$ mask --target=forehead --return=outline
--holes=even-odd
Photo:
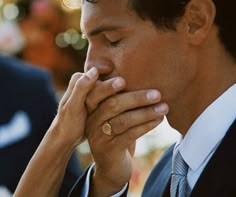
[[[98,0],[97,3],[90,3],[86,1],[84,1],[82,8],[81,24],[81,28],[84,33],[88,32],[94,28],[101,26],[111,25],[118,26],[123,26],[127,25],[132,22],[135,22],[138,18],[134,11],[131,10],[128,6],[128,0]]]

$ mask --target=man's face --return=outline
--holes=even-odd
[[[89,47],[85,66],[85,70],[89,70],[91,67],[96,66],[102,74],[101,81],[116,76],[120,76],[124,78],[127,84],[126,91],[146,89],[154,88],[159,90],[162,94],[164,100],[168,102],[174,99],[186,89],[193,75],[193,69],[190,68],[190,58],[186,55],[188,50],[184,35],[181,31],[159,30],[148,20],[144,21],[133,11],[128,8],[127,0],[98,0],[98,3],[93,4],[85,1],[83,5],[82,12],[81,27],[89,42]]]

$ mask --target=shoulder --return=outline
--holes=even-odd
[[[4,56],[0,56],[0,74],[4,75],[5,76],[13,76],[18,78],[22,78],[26,80],[32,80],[36,78],[36,79],[40,79],[44,80],[49,78],[49,74],[47,71],[40,68],[36,68],[36,67],[13,57]]]
[[[169,147],[165,152],[156,165],[152,171],[149,178],[152,178],[153,175],[153,179],[157,174],[159,174],[166,168],[168,163],[170,162],[171,163],[173,152],[174,146],[176,145],[173,145]]]
[[[42,68],[37,68],[18,59],[11,57],[4,56],[0,56],[0,77],[1,83],[5,83],[9,85],[12,84],[16,85],[16,81],[18,86],[21,85],[28,88],[37,86],[41,86],[41,87],[49,83],[51,83],[51,77],[49,73],[45,70],[40,69]]]
[[[170,146],[160,159],[156,165],[151,172],[145,184],[145,186],[142,195],[144,197],[149,196],[153,196],[155,193],[155,196],[159,197],[163,196],[163,194],[168,183],[171,173],[172,159],[173,149],[175,145]]]

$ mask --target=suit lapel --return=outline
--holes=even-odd
[[[163,179],[162,181],[163,187],[163,191],[159,192],[163,195],[160,196],[165,197],[170,197],[170,183],[171,177],[172,161],[172,157],[168,162],[165,167],[166,169],[164,170],[166,174]]]
[[[145,185],[142,195],[142,197],[151,197],[149,196],[162,197],[167,196],[169,197],[169,182],[171,174],[172,158],[173,151],[174,145],[167,150],[152,171]]]
[[[236,186],[235,182],[236,178],[236,127],[236,120],[229,129],[216,151],[208,163],[206,167],[200,176],[195,186],[192,191],[191,197],[208,196],[219,196],[223,197],[230,196],[236,196]]]

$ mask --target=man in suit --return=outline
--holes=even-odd
[[[34,68],[20,61],[10,57],[0,56],[0,84],[1,88],[0,109],[0,186],[8,190],[12,193],[14,192],[19,180],[27,165],[47,130],[57,111],[57,103],[50,79],[50,75],[47,72]],[[74,153],[68,165],[68,166],[64,180],[60,192],[60,196],[66,196],[66,195],[76,179],[78,178],[82,171],[78,163],[76,155]]]
[[[69,156],[74,148],[87,138],[94,158],[94,163],[78,181],[70,192],[70,196],[126,196],[128,184],[132,171],[132,159],[135,141],[160,123],[166,114],[170,124],[182,134],[183,138],[168,150],[152,172],[144,188],[143,196],[222,196],[227,197],[236,196],[235,174],[236,154],[232,151],[236,148],[235,139],[236,127],[235,123],[236,115],[236,29],[233,20],[236,16],[234,0],[159,0],[84,0],[82,8],[81,27],[89,42],[87,57],[85,64],[85,73],[76,73],[72,78],[68,88],[59,105],[58,113],[41,144],[26,170],[16,191],[16,196],[37,192],[38,196],[55,196]],[[47,158],[42,162],[42,155]],[[41,171],[38,171],[39,162]]]
[[[137,138],[141,136],[159,122],[160,116],[166,114],[170,124],[182,134],[183,139],[167,151],[152,172],[144,188],[143,196],[170,196],[170,190],[176,185],[170,180],[174,179],[174,158],[179,154],[187,167],[187,171],[184,176],[185,186],[185,192],[181,194],[180,183],[172,196],[232,196],[236,196],[236,186],[235,182],[236,172],[236,155],[233,151],[236,147],[235,139],[236,135],[236,41],[236,28],[234,24],[236,13],[234,9],[235,1],[207,0],[155,0],[122,0],[118,2],[109,0],[84,0],[82,9],[81,27],[89,42],[89,47],[85,67],[86,72],[92,67],[96,67],[100,74],[101,83],[89,95],[86,102],[88,111],[90,111],[87,122],[86,133],[91,149],[95,163],[78,182],[74,187],[70,195],[75,196],[123,196],[127,191],[127,184],[130,178],[132,169],[131,160],[134,149],[130,148]],[[124,92],[105,98],[101,95],[110,89],[104,84],[110,79],[119,76],[123,77],[126,83]],[[152,88],[159,91],[148,91],[146,99],[161,102],[150,107],[150,103],[145,105],[143,90]]]

